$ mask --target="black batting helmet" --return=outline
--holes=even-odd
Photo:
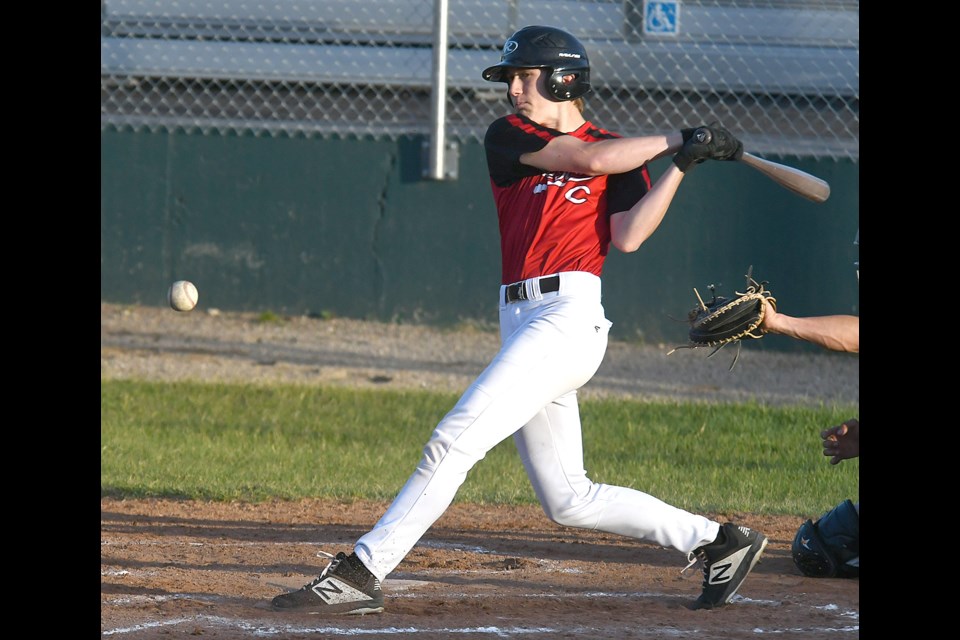
[[[546,26],[527,26],[515,32],[504,44],[500,62],[484,70],[481,77],[492,82],[506,82],[504,71],[509,68],[537,68],[546,69],[548,74],[547,88],[552,98],[558,101],[574,100],[588,93],[591,89],[589,77],[590,66],[585,48],[573,35],[560,29]],[[563,76],[574,75],[573,81],[563,82]]]

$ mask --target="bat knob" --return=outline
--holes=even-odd
[[[712,140],[712,132],[706,128],[702,127],[695,130],[694,136],[698,144],[709,144]]]

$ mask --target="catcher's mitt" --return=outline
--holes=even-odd
[[[728,344],[736,342],[739,349],[730,366],[731,370],[739,357],[740,341],[744,339],[758,339],[764,336],[758,329],[763,320],[766,307],[763,301],[768,301],[776,310],[776,301],[771,292],[765,289],[766,282],[758,282],[751,277],[752,267],[746,276],[748,286],[744,292],[735,292],[735,297],[727,298],[716,295],[714,284],[709,287],[714,298],[706,304],[694,288],[699,304],[688,313],[689,344],[673,349],[669,353],[681,348],[715,347],[708,358]]]

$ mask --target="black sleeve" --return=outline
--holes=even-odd
[[[607,189],[607,214],[617,213],[629,209],[642,197],[649,191],[651,186],[647,165],[642,166],[625,173],[609,175]]]
[[[522,164],[519,159],[522,154],[541,150],[553,138],[563,134],[535,123],[524,116],[512,115],[497,119],[489,126],[484,139],[484,145],[490,178],[498,186],[503,187],[522,178],[543,173],[542,169]]]

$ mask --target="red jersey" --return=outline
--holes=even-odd
[[[587,122],[573,132],[565,133],[542,126],[521,115],[510,115],[495,120],[487,130],[484,143],[493,194],[498,214],[502,261],[502,284],[508,284],[532,277],[567,271],[582,271],[601,276],[611,239],[609,215],[630,208],[651,188],[647,165],[623,174],[592,176],[562,172],[543,172],[538,168],[522,164],[519,159],[522,154],[540,150],[553,138],[569,134],[587,142],[621,137]]]

